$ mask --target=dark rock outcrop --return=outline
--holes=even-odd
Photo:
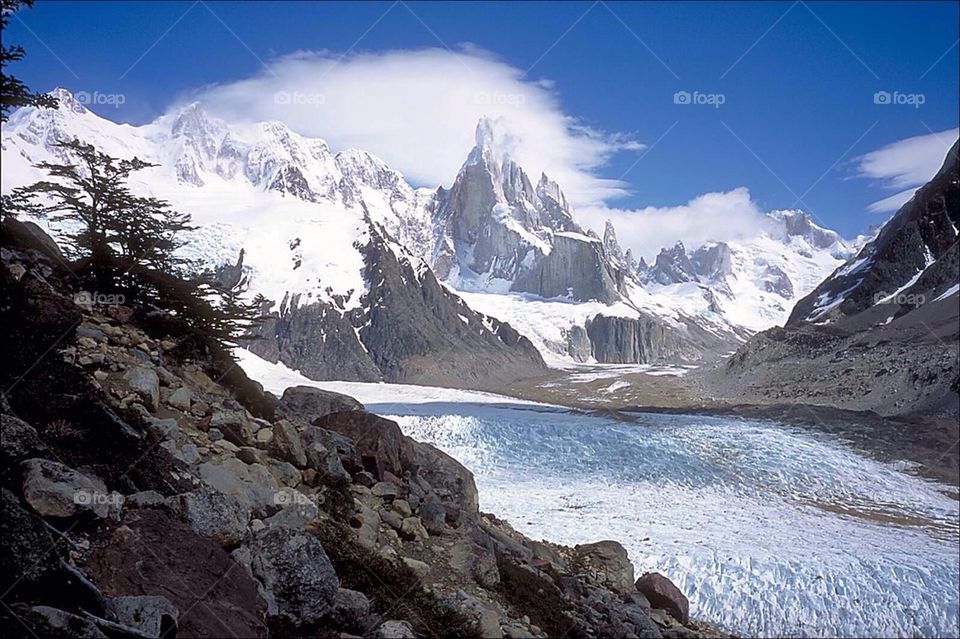
[[[682,593],[669,579],[658,573],[645,573],[638,579],[635,585],[637,590],[646,597],[652,607],[665,610],[682,623],[686,623],[689,619],[689,604],[687,599]]]
[[[383,381],[489,389],[537,373],[546,367],[533,344],[506,324],[474,312],[461,299],[440,284],[429,269],[414,264],[411,259],[401,255],[382,229],[370,224],[370,241],[362,250],[366,266],[364,275],[370,286],[359,307],[347,313],[324,301],[301,305],[299,296],[293,295],[256,330],[261,339],[252,343],[251,350],[267,360],[279,361],[315,380]]]
[[[316,419],[332,413],[364,409],[362,404],[350,396],[309,386],[294,386],[285,389],[280,401],[280,409],[286,413],[309,423]]]

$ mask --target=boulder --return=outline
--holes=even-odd
[[[352,397],[338,393],[307,386],[294,386],[286,389],[280,400],[280,410],[290,414],[309,423],[316,419],[332,413],[351,411],[360,411],[364,409],[363,405]]]
[[[172,504],[189,526],[197,533],[213,540],[223,546],[234,546],[246,536],[251,515],[250,507],[242,502],[236,497],[204,487],[200,489],[171,498]]]
[[[4,472],[28,458],[35,457],[46,450],[45,445],[34,428],[25,422],[11,415],[4,413],[0,418],[0,459]]]
[[[404,464],[421,479],[426,481],[445,501],[452,502],[470,518],[477,517],[479,510],[479,498],[473,475],[469,470],[450,456],[431,445],[406,438],[407,444],[403,449],[406,454]]]
[[[107,611],[110,618],[123,625],[134,628],[148,637],[158,639],[176,636],[177,624],[179,616],[179,610],[170,600],[162,596],[122,596],[109,599],[107,606]]]
[[[664,610],[681,623],[687,623],[689,619],[689,604],[687,599],[679,589],[665,576],[655,572],[643,574],[636,582],[636,589],[647,598],[652,608]]]
[[[139,396],[148,409],[155,411],[159,405],[159,393],[160,383],[156,372],[151,368],[137,366],[128,368],[124,374],[123,379],[131,390]]]
[[[365,621],[370,612],[370,602],[364,594],[358,591],[340,588],[335,596],[333,608],[330,614],[330,621],[334,627],[345,631],[363,634]]]
[[[307,426],[300,433],[300,438],[306,457],[308,466],[328,475],[349,479],[350,475],[344,468],[344,460],[350,467],[359,467],[360,461],[352,441],[338,433],[314,426]]]
[[[404,456],[408,456],[409,440],[404,437],[398,425],[392,421],[364,411],[355,410],[329,414],[314,421],[314,425],[344,435],[354,442],[362,467],[373,474],[379,480],[383,480],[385,470],[399,476],[403,475],[401,460]]]
[[[246,464],[237,458],[228,458],[218,463],[206,462],[197,465],[197,471],[201,479],[215,490],[237,497],[244,506],[249,507],[253,514],[261,518],[272,514],[278,510],[275,500],[275,495],[280,485],[267,468],[260,463]]]
[[[215,410],[211,417],[209,425],[210,429],[217,429],[223,434],[223,438],[237,446],[243,446],[252,445],[255,441],[255,428],[245,414],[239,411],[225,410]]]
[[[273,436],[268,446],[268,450],[276,457],[292,464],[299,468],[307,467],[307,458],[298,432],[294,425],[285,419],[275,423],[272,428]]]
[[[171,406],[185,412],[189,411],[191,407],[192,393],[187,387],[180,387],[172,393],[170,395],[167,399],[167,403]]]
[[[383,623],[377,628],[374,636],[378,639],[416,639],[416,635],[412,627],[408,622],[399,620],[388,620]]]
[[[400,532],[401,536],[407,540],[418,541],[428,538],[428,534],[421,521],[418,517],[410,517],[403,520],[401,525]]]
[[[578,562],[601,584],[617,592],[626,594],[634,591],[634,569],[628,557],[626,549],[617,541],[605,540],[594,543],[575,546],[576,557]]]
[[[17,498],[11,491],[4,489],[2,493],[2,517],[0,517],[0,537],[4,541],[0,547],[0,582],[3,592],[8,592],[16,586],[29,587],[35,585],[59,571],[59,559],[51,536],[40,520],[21,507]]]
[[[421,504],[418,513],[422,521],[424,527],[431,535],[439,535],[444,532],[446,515],[446,510],[435,495],[431,495]]]
[[[267,636],[267,629],[262,620],[267,605],[259,595],[256,581],[233,561],[218,543],[198,535],[184,523],[168,516],[162,508],[126,509],[122,523],[103,544],[96,544],[86,563],[87,572],[95,583],[100,584],[105,594],[112,597],[165,595],[179,611],[178,637],[254,637]]]
[[[24,499],[41,516],[62,518],[80,515],[93,515],[100,518],[106,517],[109,512],[109,505],[114,496],[107,491],[103,483],[55,461],[35,458],[23,462],[24,477],[23,488]]]
[[[425,562],[409,557],[401,557],[402,561],[404,565],[415,573],[418,578],[422,580],[430,571],[430,566]]]
[[[296,628],[319,622],[333,607],[339,587],[339,581],[332,565],[319,541],[313,536],[286,527],[268,527],[254,534],[236,554],[241,562],[248,565],[252,574],[259,583],[262,596],[267,601],[267,615],[280,619]]]

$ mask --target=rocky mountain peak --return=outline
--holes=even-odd
[[[72,112],[80,114],[87,113],[88,109],[68,90],[62,87],[58,87],[47,93],[58,101],[58,107],[60,110]]]
[[[624,263],[624,255],[621,247],[618,242],[614,225],[611,220],[607,219],[605,223],[603,238],[602,239],[606,255],[619,263]]]

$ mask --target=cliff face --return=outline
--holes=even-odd
[[[289,298],[256,330],[263,339],[250,343],[250,350],[270,361],[279,361],[317,380],[381,381],[489,389],[535,374],[546,366],[534,346],[506,324],[472,311],[460,298],[443,287],[428,268],[397,252],[383,230],[371,225],[369,243],[361,249],[364,260],[364,277],[370,285],[358,308],[345,312],[323,301],[304,304],[298,294]]]
[[[570,297],[577,300],[594,300],[607,304],[612,304],[621,299],[619,291],[624,285],[624,273],[607,261],[601,241],[579,234],[561,234],[553,235],[553,244],[551,252],[540,260],[532,269],[523,273],[512,285],[512,290],[533,293],[545,298],[560,297]]]
[[[938,174],[892,217],[873,240],[796,305],[786,326],[759,333],[742,346],[713,381],[719,392],[743,402],[799,401],[860,410],[871,410],[884,415],[918,414],[954,418],[960,411],[958,347],[960,336],[960,307],[957,300],[960,277],[960,241],[956,232],[960,222],[960,177],[956,143]]]
[[[439,450],[404,436],[396,423],[369,413],[352,398],[307,387],[289,388],[277,399],[249,380],[224,351],[135,304],[78,305],[72,273],[32,229],[7,221],[3,226],[0,317],[12,341],[0,366],[4,392],[2,406],[2,549],[3,625],[27,636],[156,638],[176,636],[433,636],[438,630],[451,636],[716,636],[710,629],[688,619],[685,597],[650,575],[636,581],[625,550],[612,540],[570,548],[529,540],[495,517],[479,512],[477,491],[470,471]]]

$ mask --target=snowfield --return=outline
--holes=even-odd
[[[528,536],[568,544],[614,539],[625,545],[638,574],[654,570],[669,576],[691,600],[691,614],[745,636],[956,636],[959,631],[960,505],[940,485],[903,473],[904,464],[886,464],[867,458],[837,441],[778,424],[731,418],[639,414],[634,423],[577,415],[561,409],[482,393],[407,386],[312,381],[250,355],[243,355],[243,368],[275,394],[292,384],[306,384],[352,394],[372,411],[395,419],[407,435],[436,445],[474,471],[482,509],[505,519]]]

